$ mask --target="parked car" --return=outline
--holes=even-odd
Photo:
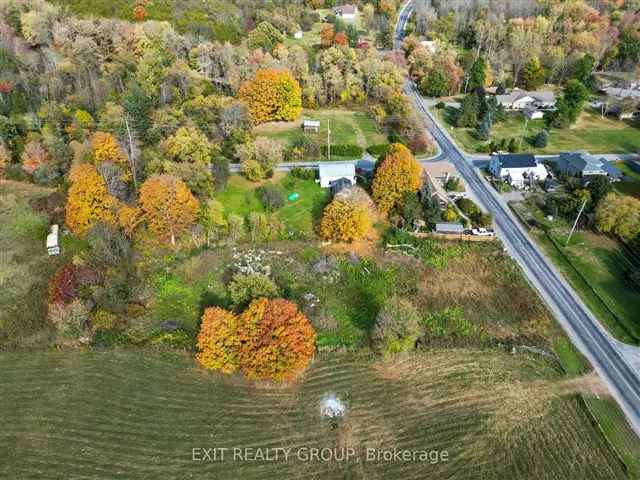
[[[495,231],[492,229],[482,228],[478,228],[476,229],[472,229],[472,235],[479,236],[495,236]]]

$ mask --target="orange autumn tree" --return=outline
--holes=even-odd
[[[126,158],[116,138],[112,134],[103,132],[96,132],[91,139],[91,143],[95,158],[96,163],[101,163],[107,161],[115,163],[122,163],[126,162]]]
[[[217,370],[229,374],[234,372],[238,367],[238,354],[240,343],[237,332],[238,319],[235,314],[220,308],[215,307],[206,309],[203,315],[200,330],[197,339],[197,350],[196,359],[206,368]]]
[[[336,34],[334,38],[334,42],[336,45],[345,46],[348,44],[348,39],[347,35],[343,32],[340,32]]]
[[[322,47],[328,48],[332,46],[334,41],[335,33],[334,28],[331,24],[327,24],[322,27],[320,34],[321,42]]]
[[[197,200],[184,182],[176,177],[169,175],[155,175],[147,180],[140,189],[140,203],[142,211],[142,218],[147,224],[152,232],[163,239],[169,239],[174,246],[177,237],[189,229],[197,220],[199,208]]]
[[[355,204],[339,199],[335,199],[325,208],[322,219],[320,229],[320,233],[324,239],[345,242],[350,242],[363,238],[370,229],[372,225],[372,221],[367,206]]]
[[[239,98],[247,103],[253,122],[257,124],[273,121],[293,121],[300,116],[302,108],[301,89],[299,84],[288,69],[264,69],[258,71],[254,79],[243,84],[239,91]]]
[[[32,176],[39,168],[44,166],[49,160],[49,155],[39,139],[33,139],[25,147],[21,157],[23,170]]]
[[[103,178],[93,165],[83,164],[72,168],[69,177],[71,184],[68,193],[65,209],[65,220],[68,227],[77,235],[84,235],[95,222],[102,221],[108,223],[115,223],[115,216],[113,210],[116,201],[109,193]]]
[[[407,192],[417,191],[421,185],[422,168],[408,148],[400,143],[392,144],[387,154],[380,164],[376,167],[372,188],[372,196],[380,211],[386,214],[391,210],[402,197]]]
[[[281,381],[289,381],[294,379],[309,365],[315,350],[315,331],[308,320],[293,303],[283,299],[270,299],[263,298],[254,300],[239,317],[238,328],[238,336],[240,341],[239,354],[239,364],[244,374],[251,379],[271,379]]]
[[[233,313],[217,307],[209,308],[205,311],[197,341],[198,352],[196,358],[203,367],[230,373],[239,369],[250,379],[293,380],[309,365],[315,351],[315,332],[308,320],[293,303],[283,299],[273,299],[261,298],[253,301],[245,311],[237,316]]]

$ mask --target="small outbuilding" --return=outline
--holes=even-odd
[[[55,223],[51,228],[46,240],[46,244],[47,252],[49,256],[55,256],[60,254],[59,237],[59,226]]]
[[[348,180],[351,184],[349,186],[356,184],[356,179],[355,164],[352,162],[327,162],[319,164],[319,183],[322,188],[332,188],[332,184],[336,182],[344,183]]]
[[[344,177],[337,180],[331,182],[330,185],[331,194],[334,196],[346,189],[351,187],[354,185],[350,179]]]
[[[296,39],[299,40],[303,38],[303,32],[301,31],[296,31],[293,36],[295,40]]]
[[[435,223],[435,232],[441,234],[464,234],[465,230],[464,226],[460,223]]]
[[[309,133],[319,133],[320,129],[320,121],[316,120],[304,120],[303,123],[303,128],[304,132]]]

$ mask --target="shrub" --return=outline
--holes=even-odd
[[[315,332],[308,320],[298,309],[296,305],[283,299],[270,300],[264,298],[253,301],[239,317],[238,328],[238,336],[240,340],[239,355],[239,366],[249,379],[292,380],[306,368],[312,359],[315,349]]]
[[[433,150],[434,146],[432,141],[425,133],[421,133],[416,135],[409,141],[408,146],[414,154],[422,154]]]
[[[321,222],[320,231],[323,238],[330,240],[345,242],[349,242],[363,238],[371,228],[371,219],[368,210],[365,206],[356,204],[342,200],[335,199],[325,208]]]
[[[442,212],[442,219],[447,222],[455,222],[459,220],[459,215],[457,211],[453,205],[449,204],[446,209]]]
[[[271,184],[265,184],[257,189],[257,194],[261,202],[267,211],[274,211],[284,206],[285,202],[285,198],[284,194],[280,188],[275,185]]]
[[[440,101],[435,105],[435,108],[440,110],[445,109],[446,105],[444,102]]]
[[[317,171],[314,169],[308,169],[300,167],[294,167],[289,172],[292,177],[303,180],[316,180]]]
[[[379,350],[387,354],[396,353],[413,349],[418,339],[422,333],[422,328],[420,322],[420,315],[414,305],[409,301],[400,297],[394,296],[387,300],[376,317],[376,321],[371,336],[374,346]]]
[[[440,337],[463,338],[473,335],[477,330],[476,326],[472,323],[464,318],[464,314],[462,309],[458,307],[451,307],[432,313],[426,318],[424,322],[427,330],[427,334],[435,338]]]
[[[343,156],[348,157],[361,158],[363,154],[363,149],[359,145],[351,144],[339,144],[335,145],[331,145],[331,155]],[[322,146],[322,155],[327,156],[328,146]]]
[[[367,148],[367,152],[371,155],[375,157],[385,156],[388,152],[391,146],[391,144],[379,144],[375,145],[372,145]]]
[[[88,333],[87,327],[90,313],[81,300],[77,299],[68,304],[58,303],[51,304],[49,307],[48,317],[50,322],[56,331],[58,343],[65,344],[75,343],[87,337]]]
[[[544,148],[548,145],[549,139],[549,131],[547,130],[542,130],[534,137],[533,142],[533,146],[537,148]]]
[[[229,293],[232,303],[236,308],[240,307],[244,307],[249,304],[252,300],[263,297],[268,298],[275,298],[279,293],[277,285],[271,279],[265,275],[257,274],[236,274],[228,286]]]
[[[450,176],[444,186],[447,191],[458,192],[464,192],[465,190],[464,185],[459,177],[455,177],[451,177]]]
[[[471,200],[467,198],[461,198],[456,202],[459,209],[466,215],[470,217],[480,214],[481,212],[480,208]]]

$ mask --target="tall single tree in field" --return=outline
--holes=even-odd
[[[109,193],[103,178],[93,165],[85,164],[74,167],[71,171],[69,178],[71,185],[69,189],[65,208],[66,214],[66,225],[77,235],[84,235],[93,224],[100,221],[111,224],[115,223],[116,218],[114,212],[115,199]]]
[[[416,191],[420,188],[421,182],[422,168],[408,148],[401,144],[396,143],[391,146],[387,154],[381,163],[376,169],[372,187],[373,199],[381,212],[387,214],[403,196],[405,192]]]
[[[293,303],[283,299],[270,299],[262,298],[253,301],[239,317],[238,328],[238,335],[240,339],[239,358],[240,367],[247,377],[253,379],[294,380],[309,364],[315,351],[315,331],[308,320]]]
[[[300,85],[288,69],[266,69],[257,71],[254,79],[243,84],[239,91],[239,98],[247,103],[253,122],[257,124],[272,121],[292,121],[300,117],[302,106],[302,97]]]
[[[140,192],[140,202],[142,210],[142,217],[152,231],[162,239],[169,239],[174,246],[177,237],[189,229],[197,221],[199,208],[197,200],[183,181],[171,175],[156,175],[147,180],[142,186]]]
[[[632,240],[640,234],[640,200],[630,196],[621,196],[610,192],[604,199],[600,201],[596,211],[596,226],[599,231],[607,233],[613,233],[623,240],[628,241]]]

